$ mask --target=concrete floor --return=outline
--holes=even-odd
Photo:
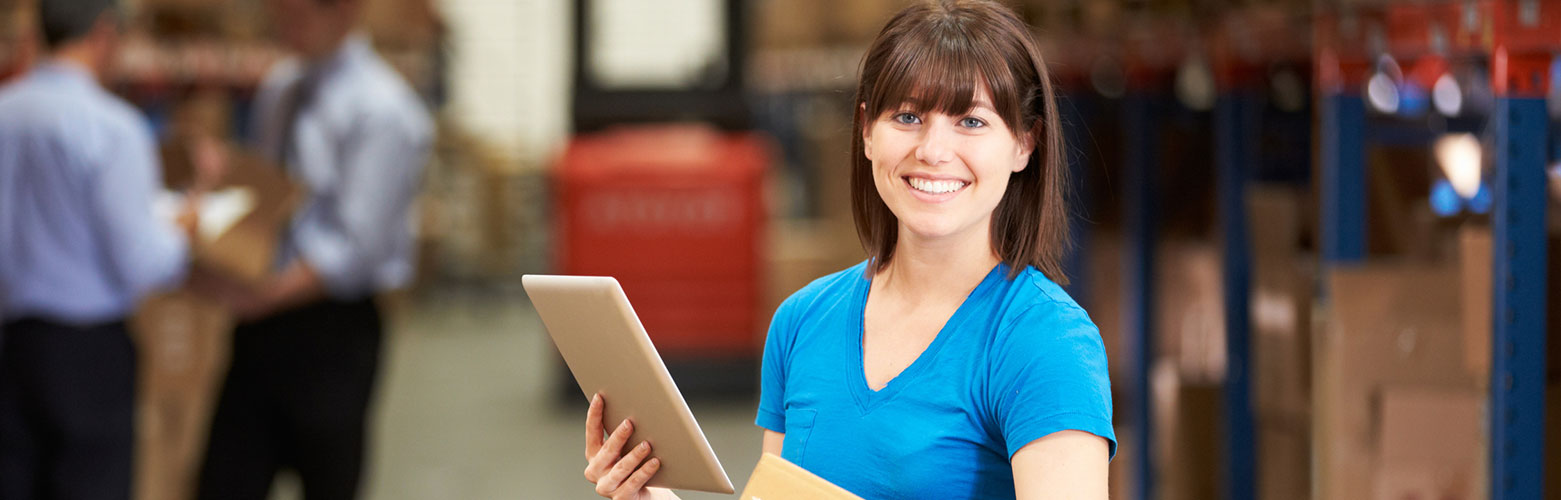
[[[381,500],[426,499],[599,499],[582,476],[584,405],[558,404],[552,344],[523,293],[501,290],[497,292],[445,292],[425,295],[393,314],[380,383],[365,498]],[[691,407],[737,489],[741,489],[760,455],[761,430],[752,423],[757,400],[713,401],[690,400]],[[284,499],[298,496],[294,482],[284,478],[272,498]],[[679,492],[687,500],[730,498],[735,496]]]

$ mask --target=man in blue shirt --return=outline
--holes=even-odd
[[[0,317],[5,318],[0,355],[0,498],[61,498],[128,499],[130,495],[135,354],[123,320],[148,292],[179,282],[185,273],[188,250],[186,231],[153,215],[152,198],[162,181],[152,133],[144,118],[131,106],[103,89],[98,82],[115,52],[119,29],[113,0],[50,0],[39,3],[38,11],[49,52],[46,62],[30,73],[0,90]]]
[[[413,271],[411,223],[413,201],[431,145],[432,122],[416,93],[373,50],[366,38],[352,32],[364,0],[269,0],[268,4],[280,41],[299,56],[277,64],[264,79],[255,100],[257,149],[284,167],[310,194],[284,235],[274,275],[260,285],[235,291],[225,299],[244,322],[235,330],[232,361],[216,412],[198,489],[201,499],[264,499],[277,471],[284,467],[298,471],[307,498],[348,499],[357,495],[365,447],[365,419],[378,366],[382,323],[373,295],[406,284]]]

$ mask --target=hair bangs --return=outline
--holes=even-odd
[[[957,23],[948,23],[931,30],[905,32],[895,43],[885,44],[887,51],[881,74],[877,75],[864,103],[869,122],[885,113],[904,109],[921,114],[936,112],[956,116],[967,114],[976,107],[980,91],[985,90],[992,102],[987,103],[1016,135],[1025,128],[1016,126],[1021,120],[1020,103],[1011,98],[1018,86],[1013,72],[1000,59],[998,49],[990,38],[974,33]]]

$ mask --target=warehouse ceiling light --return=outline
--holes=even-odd
[[[1217,97],[1217,90],[1212,69],[1207,59],[1197,54],[1193,54],[1184,59],[1178,68],[1176,76],[1174,89],[1176,97],[1186,108],[1196,111],[1208,111],[1214,108]]]
[[[1396,61],[1390,55],[1384,55],[1379,58],[1371,77],[1368,79],[1365,91],[1366,100],[1372,109],[1380,113],[1389,114],[1394,114],[1398,112],[1400,107],[1400,95],[1399,90],[1403,77],[1403,73]]]
[[[1437,140],[1434,146],[1434,155],[1439,166],[1455,192],[1462,198],[1467,200],[1474,198],[1480,189],[1482,170],[1481,158],[1482,154],[1480,142],[1473,134],[1460,133],[1444,135]]]
[[[1432,92],[1432,102],[1437,111],[1444,116],[1449,117],[1459,116],[1463,106],[1463,90],[1456,78],[1448,72],[1437,79]]]

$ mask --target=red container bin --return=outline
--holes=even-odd
[[[756,358],[765,318],[759,316],[762,268],[761,251],[766,219],[763,182],[770,155],[769,142],[757,133],[726,133],[699,127],[670,125],[607,131],[573,138],[561,158],[555,175],[556,255],[561,274],[613,276],[619,281],[661,355],[667,359]]]

